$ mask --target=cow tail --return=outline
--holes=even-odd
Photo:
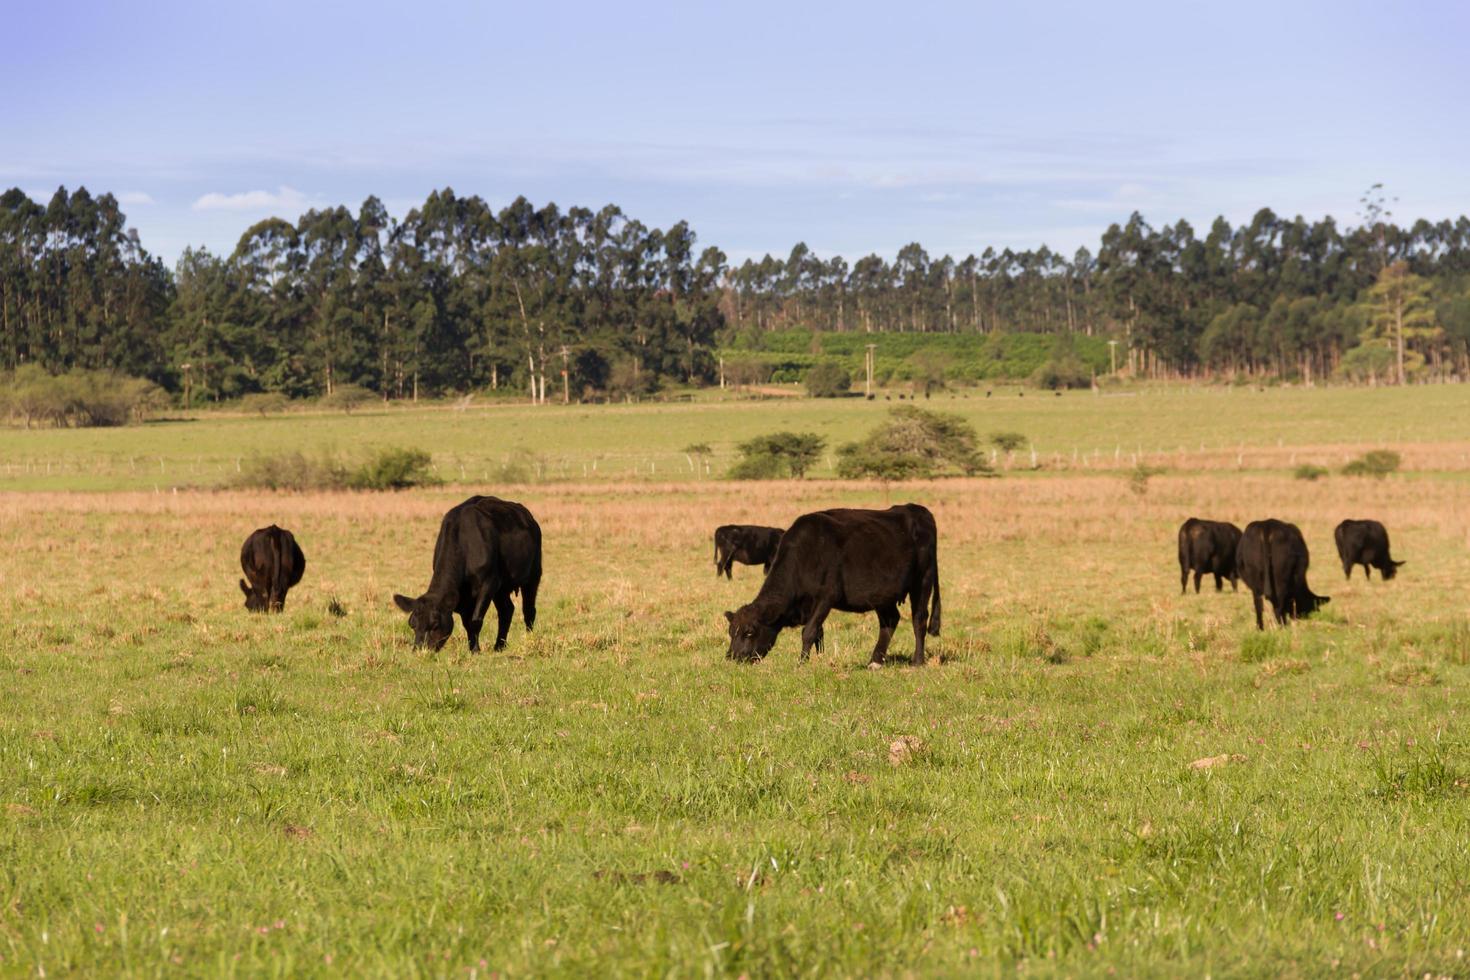
[[[940,635],[941,623],[941,602],[939,578],[937,571],[937,560],[935,566],[934,587],[927,630],[928,634],[936,637]]]

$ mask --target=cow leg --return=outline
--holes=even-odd
[[[1188,584],[1189,570],[1182,558],[1180,563],[1181,569],[1181,595],[1187,594],[1188,588]]]
[[[928,618],[928,611],[929,595],[922,595],[916,590],[910,597],[911,619],[915,637],[915,650],[911,662],[915,666],[923,665],[926,661],[925,640]],[[895,608],[895,616],[899,615]]]
[[[1233,592],[1238,592],[1239,577],[1238,574],[1232,574],[1230,577]]]
[[[731,569],[733,562],[733,555],[725,557],[721,570],[727,579],[727,580],[732,579]]]
[[[1200,590],[1201,582],[1204,574],[1202,570],[1195,570],[1193,580],[1195,594],[1199,594]]]
[[[1220,573],[1216,572],[1215,571],[1214,576],[1215,585],[1217,592],[1223,591],[1223,579]]]
[[[1367,562],[1363,563],[1364,570],[1365,580],[1371,581],[1371,567]]]
[[[1354,564],[1349,561],[1343,561],[1343,567],[1346,580],[1351,580],[1351,571]]]
[[[493,649],[498,652],[504,649],[514,612],[514,606],[509,594],[505,592],[494,596],[494,604],[497,614],[497,634]]]
[[[870,660],[871,664],[881,664],[885,662],[887,650],[891,641],[892,636],[901,618],[896,605],[890,604],[876,610],[880,627],[877,641]]]
[[[1263,620],[1263,603],[1262,594],[1256,591],[1252,590],[1252,596],[1256,623],[1259,631],[1264,629]]]
[[[468,643],[468,648],[471,653],[476,653],[480,652],[479,637],[483,624],[483,618],[462,617]]]
[[[802,630],[802,644],[801,659],[804,661],[808,659],[812,647],[820,644],[823,634],[823,623],[832,608],[830,604],[819,601],[815,605],[810,616]]]

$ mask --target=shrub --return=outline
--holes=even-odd
[[[1134,469],[1128,472],[1127,477],[1129,488],[1133,493],[1141,497],[1147,493],[1149,481],[1152,477],[1163,473],[1165,469],[1145,464],[1138,464]]]
[[[824,361],[817,364],[807,371],[804,379],[809,396],[822,398],[843,397],[849,392],[851,385],[851,378],[847,370],[835,362]]]
[[[378,451],[372,458],[354,467],[327,452],[314,457],[298,451],[256,456],[245,461],[232,484],[242,487],[296,492],[351,489],[372,491],[401,489],[442,482],[430,471],[431,457],[427,452],[413,449],[390,448]]]
[[[348,487],[360,490],[397,490],[417,486],[435,484],[442,482],[431,471],[431,455],[419,449],[390,448],[379,451],[376,456],[353,472],[348,479]]]
[[[1001,431],[990,434],[990,442],[1000,451],[1010,453],[1023,448],[1028,442],[1027,437],[1020,433]]]
[[[150,381],[104,371],[75,370],[61,375],[51,375],[38,365],[30,364],[21,366],[11,373],[1,397],[6,415],[20,419],[27,428],[37,423],[61,426],[98,427],[118,426],[142,419],[166,402],[165,393]]]
[[[283,394],[279,392],[259,392],[243,396],[240,400],[239,407],[242,412],[251,413],[257,413],[263,416],[273,412],[285,412],[290,400]]]
[[[342,489],[346,486],[349,475],[347,468],[339,461],[326,454],[314,458],[300,451],[293,451],[252,457],[244,462],[233,484],[243,487],[274,490],[297,491]]]
[[[340,384],[335,386],[330,394],[323,396],[321,403],[324,408],[338,408],[349,414],[356,408],[377,400],[378,396],[364,387],[354,384]]]
[[[1382,478],[1398,469],[1402,460],[1398,453],[1387,450],[1374,450],[1357,459],[1350,462],[1343,468],[1342,473],[1349,476],[1368,476]]]
[[[742,458],[731,468],[728,475],[732,479],[772,479],[787,475],[800,479],[817,460],[826,444],[825,438],[814,433],[799,433],[784,431],[748,440],[738,446]]]
[[[1295,478],[1299,480],[1314,481],[1324,476],[1328,475],[1330,471],[1325,467],[1315,464],[1307,463],[1299,466],[1295,469],[1294,474]]]
[[[914,406],[901,406],[890,410],[888,421],[874,430],[861,442],[841,447],[838,474],[846,479],[875,478],[884,480],[931,476],[956,471],[968,475],[989,471],[989,465],[977,448],[977,436],[973,428],[959,416],[928,411]]]

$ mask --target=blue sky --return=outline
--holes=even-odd
[[[1386,182],[1399,219],[1455,217],[1470,210],[1469,4],[1333,2],[1131,3],[593,3],[49,3],[20,1],[6,7],[6,57],[0,61],[0,183],[46,199],[59,184],[116,192],[147,247],[171,263],[189,243],[227,252],[254,220],[379,195],[399,217],[437,186],[484,197],[498,208],[515,196],[595,207],[612,202],[652,226],[688,219],[704,244],[717,244],[737,260],[805,242],[820,254],[892,254],[910,240],[959,256],[991,246],[1077,248],[1136,209],[1158,225],[1184,216],[1201,228],[1217,213],[1239,222],[1264,205],[1282,214],[1355,220],[1358,197],[1374,181]]]

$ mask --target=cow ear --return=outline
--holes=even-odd
[[[406,613],[411,613],[413,608],[413,600],[401,594],[394,594],[393,600],[400,610]]]
[[[728,621],[733,623],[733,613],[730,611],[725,611],[724,615],[727,620]]]
[[[1327,596],[1319,596],[1318,599],[1319,603],[1324,605],[1331,602],[1331,597]]]
[[[245,580],[243,578],[238,582],[242,592],[248,597],[251,595],[251,591]]]

